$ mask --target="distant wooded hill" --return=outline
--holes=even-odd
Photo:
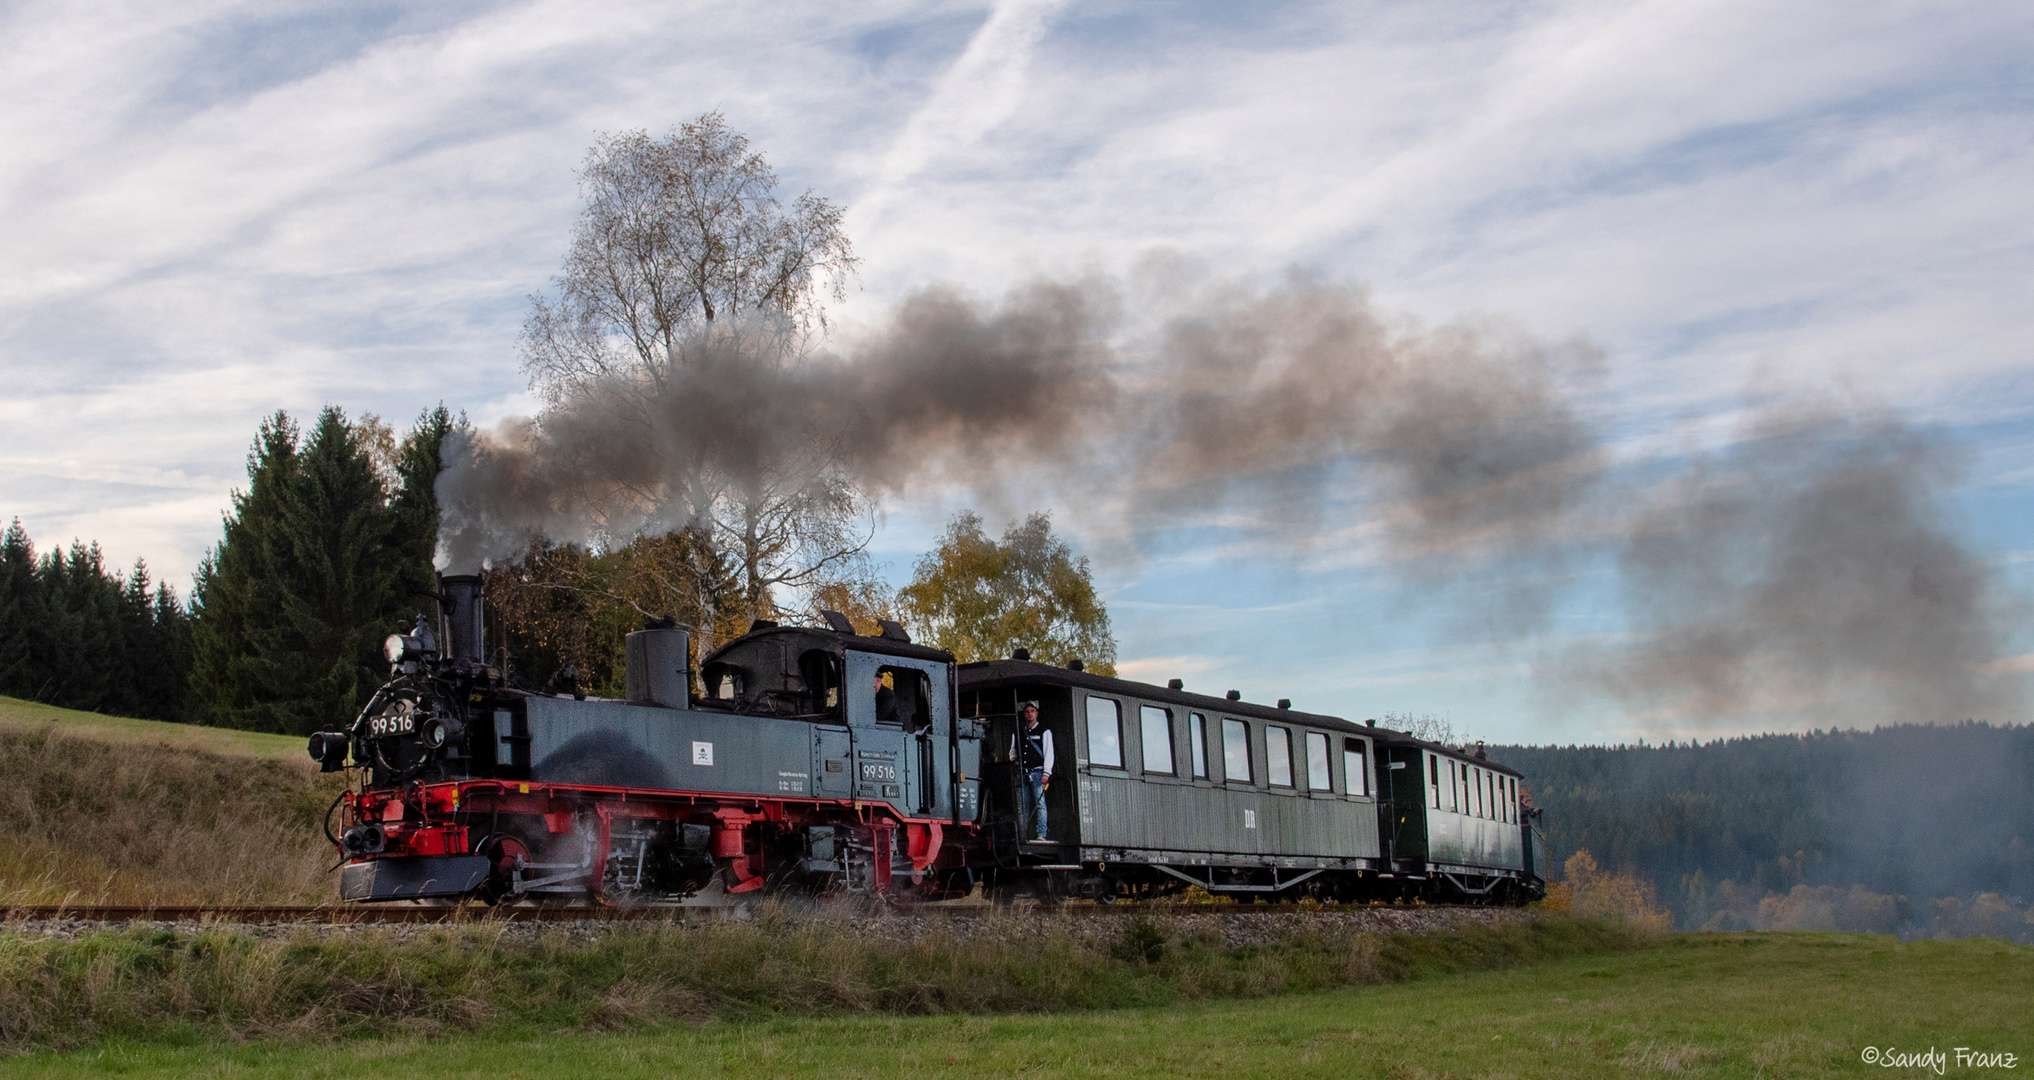
[[[1490,747],[1491,758],[1523,771],[1543,817],[1557,864],[1572,851],[1588,850],[1607,868],[1628,869],[1651,878],[1685,925],[1700,924],[1725,880],[1759,895],[1787,892],[1795,886],[1861,886],[1876,893],[1908,897],[1917,905],[1934,898],[1998,893],[2023,906],[2034,897],[2034,831],[2034,726],[1999,726],[1972,722],[1951,726],[1917,726],[1733,738],[1702,744],[1602,747]]]

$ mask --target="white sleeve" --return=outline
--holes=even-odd
[[[1043,747],[1043,772],[1049,776],[1054,770],[1055,757],[1052,734],[1048,728],[1043,733],[1042,743]]]

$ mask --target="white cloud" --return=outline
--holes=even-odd
[[[2018,72],[2034,9],[2011,3],[1796,3],[1545,0],[1523,4],[1066,5],[1058,0],[850,5],[621,4],[545,0],[354,9],[230,0],[153,4],[43,0],[0,8],[0,398],[0,515],[19,513],[42,542],[97,536],[118,564],[142,555],[179,584],[210,541],[260,416],[333,403],[403,421],[439,399],[489,421],[529,405],[513,348],[526,294],[546,287],[577,208],[572,172],[596,131],[666,127],[716,107],[770,155],[792,193],[811,188],[848,205],[865,274],[844,315],[865,318],[934,278],[993,293],[1031,272],[1126,267],[1154,246],[1183,250],[1229,272],[1272,273],[1294,261],[1374,284],[1381,303],[1432,323],[1487,312],[1550,339],[1585,332],[1609,350],[1609,380],[1595,402],[1627,450],[1700,426],[1756,372],[1850,387],[1942,420],[2010,425],[2028,414],[2024,283],[2034,269],[2034,141]],[[1205,583],[1243,549],[1178,553],[1157,568]],[[1989,498],[2023,498],[2030,473],[2006,460],[1986,470]],[[1278,634],[1276,615],[1228,608],[1228,629]],[[1125,652],[1229,656],[1206,638]]]

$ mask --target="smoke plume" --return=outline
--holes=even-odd
[[[1049,499],[1082,522],[1084,532],[1137,542],[1172,528],[1215,522],[1288,553],[1350,548],[1400,569],[1417,596],[1478,574],[1516,634],[1562,599],[1553,566],[1600,558],[1616,564],[1629,632],[1620,643],[1543,664],[1552,686],[1614,695],[1671,727],[1729,714],[1783,713],[1857,724],[1869,718],[1952,719],[2018,707],[2018,700],[1976,671],[2003,654],[1989,571],[1940,516],[1955,459],[1940,442],[1893,419],[1858,420],[1825,410],[1769,413],[1729,451],[1700,458],[1670,481],[1641,488],[1613,467],[1577,393],[1599,360],[1587,345],[1547,346],[1489,326],[1414,327],[1378,313],[1362,289],[1296,274],[1267,289],[1151,275],[1129,280],[1034,281],[989,304],[939,286],[907,298],[887,321],[829,351],[798,351],[791,336],[765,325],[723,327],[676,350],[667,368],[610,372],[546,388],[552,404],[540,415],[454,439],[439,484],[442,563],[461,570],[517,558],[535,541],[602,543],[703,522],[725,505],[849,506],[853,498],[959,485],[992,507],[1018,509]]]
[[[1261,531],[1299,549],[1319,540],[1322,508],[1337,477],[1357,476],[1382,514],[1382,535],[1400,553],[1513,548],[1545,537],[1588,490],[1600,469],[1593,437],[1556,384],[1576,350],[1554,350],[1456,326],[1428,332],[1393,330],[1356,289],[1297,276],[1264,293],[1214,289],[1132,341],[1119,289],[1109,282],[1035,282],[988,306],[936,287],[907,299],[888,323],[841,352],[789,356],[777,334],[731,332],[695,344],[672,371],[615,375],[575,386],[537,419],[512,421],[454,447],[438,491],[446,522],[442,558],[458,566],[517,556],[536,535],[562,541],[621,536],[696,519],[711,489],[741,490],[835,474],[876,494],[954,483],[994,500],[1011,487],[1047,492],[1121,519],[1131,533],[1177,526],[1210,509],[1245,505]]]
[[[2005,642],[1994,572],[1955,535],[1944,496],[1960,475],[1960,457],[1940,437],[1888,415],[1848,413],[1823,405],[1774,407],[1754,416],[1729,450],[1697,458],[1684,472],[1662,484],[1629,521],[1618,563],[1630,638],[1616,647],[1570,658],[1557,672],[1581,688],[1607,690],[1671,727],[1701,726],[1705,719],[1807,714],[1850,725],[2010,716],[2020,705],[2010,683],[1985,677],[1983,669],[1999,659]]]

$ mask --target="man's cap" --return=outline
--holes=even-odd
[[[1026,700],[1018,703],[1017,710],[1020,712],[1027,708],[1036,710],[1040,708],[1039,702],[1035,700]]]

